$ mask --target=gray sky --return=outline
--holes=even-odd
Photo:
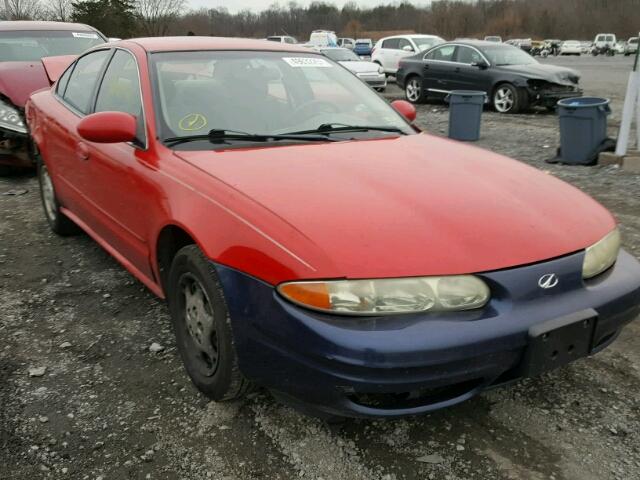
[[[246,9],[250,9],[254,11],[260,11],[265,9],[275,2],[285,6],[289,1],[257,0],[187,0],[189,5],[193,8],[207,8],[226,7],[230,12],[234,13],[240,10]],[[371,7],[380,4],[385,4],[392,3],[394,0],[355,0],[359,5]],[[324,0],[328,3],[332,3],[340,7],[345,4],[348,0]],[[313,0],[297,0],[297,4],[308,5]],[[425,0],[412,2],[418,4],[426,3]]]

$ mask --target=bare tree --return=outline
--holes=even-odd
[[[73,11],[72,0],[48,0],[49,5],[45,9],[46,17],[52,20],[63,22],[67,22],[71,20],[71,16]]]
[[[167,34],[172,22],[181,15],[185,4],[185,0],[137,0],[136,5],[136,11],[140,18],[141,28],[144,34],[150,36],[162,36]]]
[[[40,18],[42,16],[43,10],[39,0],[5,0],[6,18],[13,20],[28,20]]]

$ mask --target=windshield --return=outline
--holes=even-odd
[[[44,57],[63,55],[77,55],[94,46],[104,43],[105,39],[95,32],[91,31],[76,32],[72,31],[1,31],[0,36],[0,61],[37,61]]]
[[[349,49],[327,49],[320,51],[325,55],[331,59],[335,61],[360,61],[360,58],[356,55]]]
[[[494,46],[483,47],[483,52],[492,65],[498,66],[521,65],[535,64],[538,63],[534,58],[519,48],[508,45],[498,45]]]
[[[440,44],[444,42],[441,38],[435,37],[429,38],[431,37],[411,37],[411,38],[421,51],[425,51],[434,46]]]
[[[406,121],[380,97],[350,72],[320,55],[303,53],[252,51],[197,51],[193,52],[164,52],[151,54],[151,68],[160,135],[162,140],[189,135],[205,135],[213,129],[264,135],[277,135],[316,129],[325,124],[336,124],[354,126],[373,126],[397,129],[406,134],[415,133]],[[371,137],[371,132],[365,132],[362,136]],[[389,135],[378,131],[375,136]],[[348,139],[358,136],[350,133]]]
[[[638,42],[638,38],[630,38],[629,41],[630,44],[637,44]]]

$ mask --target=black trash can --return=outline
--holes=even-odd
[[[477,141],[480,137],[481,118],[484,104],[486,103],[487,97],[486,93],[481,91],[454,90],[447,95],[446,100],[449,104],[449,138],[464,141]]]
[[[600,146],[607,137],[607,117],[611,112],[608,99],[596,97],[578,97],[560,100],[557,104],[560,128],[560,159],[563,163],[585,165],[593,163]]]

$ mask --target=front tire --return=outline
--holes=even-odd
[[[208,397],[216,401],[232,400],[241,396],[249,390],[251,385],[240,372],[231,329],[229,314],[218,277],[214,267],[205,257],[196,245],[188,245],[179,250],[173,260],[169,275],[167,295],[178,350],[182,359],[186,370],[194,385]]]
[[[527,107],[527,102],[525,96],[527,92],[522,92],[513,85],[508,83],[504,83],[497,86],[494,90],[492,97],[492,103],[493,107],[498,113],[507,114],[513,114],[518,113]]]
[[[407,79],[405,86],[405,96],[408,101],[414,104],[420,104],[425,102],[426,100],[422,85],[423,85],[421,77],[414,75]]]
[[[70,236],[79,234],[81,230],[76,224],[61,212],[60,205],[47,166],[39,157],[37,163],[37,173],[40,190],[41,199],[47,221],[52,231],[61,236]]]

